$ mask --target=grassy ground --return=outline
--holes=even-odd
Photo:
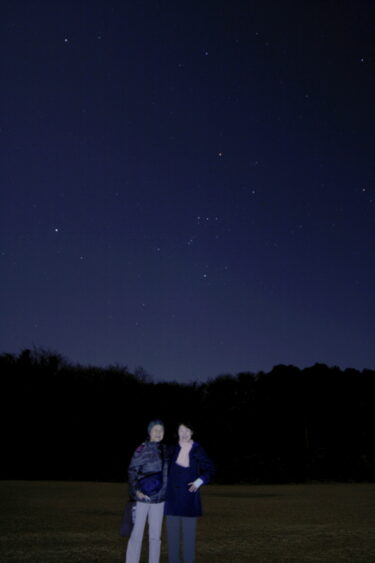
[[[208,486],[202,489],[205,514],[198,522],[197,563],[349,563],[375,563],[375,484],[314,484],[309,485],[259,486]],[[122,484],[0,481],[0,563],[118,563],[124,560],[125,540],[118,535],[119,522],[126,496],[126,486]],[[161,563],[167,563],[165,535],[164,530]],[[141,562],[147,562],[146,548]]]

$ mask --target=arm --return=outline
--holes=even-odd
[[[147,500],[148,497],[136,489],[137,480],[142,468],[144,462],[145,444],[141,444],[136,450],[133,455],[130,462],[128,470],[128,479],[129,495],[132,500]]]
[[[207,454],[202,446],[199,446],[195,452],[195,456],[197,464],[199,471],[199,477],[193,482],[189,483],[189,492],[196,492],[202,484],[207,484],[212,478],[215,472],[215,468],[214,464]]]

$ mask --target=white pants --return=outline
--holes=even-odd
[[[139,563],[144,532],[145,524],[148,517],[149,527],[149,563],[159,563],[161,544],[161,533],[164,511],[164,502],[158,503],[154,503],[136,502],[135,523],[127,545],[126,558],[126,563]]]

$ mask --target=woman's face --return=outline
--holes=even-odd
[[[187,442],[191,440],[193,433],[191,429],[186,426],[182,424],[178,427],[178,432],[179,440],[183,442]]]
[[[152,442],[159,442],[163,439],[164,435],[164,427],[161,425],[156,425],[151,428],[151,429],[149,433],[151,443]]]

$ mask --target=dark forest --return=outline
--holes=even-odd
[[[368,370],[341,369],[320,364],[301,370],[293,366],[277,365],[268,373],[240,373],[236,375],[222,375],[202,383],[153,382],[141,368],[132,373],[126,367],[112,366],[107,368],[73,365],[57,353],[37,349],[23,351],[18,355],[4,353],[0,356],[2,426],[3,430],[1,475],[2,479],[40,479],[126,481],[129,459],[135,447],[146,438],[147,422],[153,418],[161,418],[166,424],[166,443],[172,442],[177,424],[187,419],[194,423],[196,430],[195,439],[203,444],[217,466],[216,483],[279,483],[335,480],[340,481],[373,481],[375,472],[375,432],[373,400],[375,395],[375,371]]]

